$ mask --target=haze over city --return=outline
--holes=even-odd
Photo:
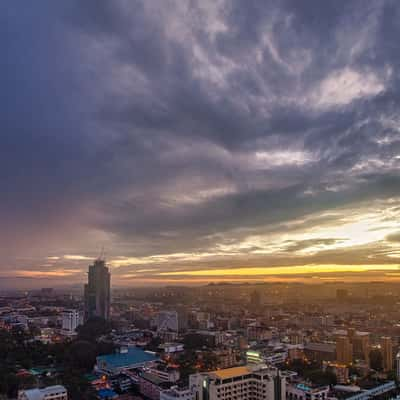
[[[72,0],[66,1],[4,1],[0,3],[0,40],[2,48],[0,114],[1,144],[0,148],[1,220],[0,288],[27,288],[84,284],[88,265],[104,250],[114,286],[131,286],[222,282],[297,281],[301,282],[395,280],[400,278],[400,148],[399,119],[400,53],[398,49],[400,7],[397,1],[207,1],[125,1]]]

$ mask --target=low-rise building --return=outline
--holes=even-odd
[[[156,375],[151,373],[143,372],[139,376],[139,389],[141,394],[147,398],[153,400],[159,400],[161,391],[165,390],[171,387],[171,383],[167,382]]]
[[[45,388],[41,389],[36,388],[34,389],[23,390],[19,391],[18,396],[18,400],[68,400],[68,395],[67,391],[65,387],[60,385],[55,385],[53,386],[49,386]]]
[[[115,353],[96,357],[96,361],[95,370],[106,375],[115,375],[127,369],[152,366],[154,362],[158,360],[158,357],[153,353],[145,351],[136,347],[130,347],[128,348],[122,348],[119,352]]]
[[[160,394],[160,400],[195,400],[195,396],[192,390],[191,390],[187,388],[180,388],[176,386],[174,386],[169,389],[161,391]]]
[[[302,383],[296,383],[292,384],[288,384],[286,387],[286,400],[324,400],[328,398],[329,390],[329,386],[320,386]]]

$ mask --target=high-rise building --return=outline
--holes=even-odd
[[[347,365],[352,363],[353,356],[352,345],[351,345],[349,337],[345,336],[339,336],[336,340],[336,359],[338,363]]]
[[[400,353],[399,351],[396,355],[396,375],[397,381],[400,381]]]
[[[96,259],[93,264],[89,266],[88,273],[88,282],[85,286],[84,290],[85,304],[85,321],[93,317],[101,317],[105,319],[109,319],[110,307],[110,273],[108,268],[106,265],[105,260],[101,259]]]
[[[80,324],[81,326],[82,322],[81,314],[78,310],[68,309],[69,310],[64,310],[62,314],[62,327],[63,331],[65,331],[69,333],[73,333]]]
[[[286,400],[286,379],[283,373],[275,368],[262,365],[256,365],[254,366],[246,366],[223,369],[211,372],[199,373],[190,375],[189,380],[189,386],[195,395],[195,399],[202,400],[228,400],[237,399],[248,400],[252,399],[267,400]]]
[[[381,340],[381,347],[382,357],[383,367],[384,371],[391,371],[393,368],[393,350],[392,339],[389,337],[382,337]]]
[[[367,332],[354,332],[356,333],[352,336],[351,341],[353,348],[353,352],[354,358],[361,360],[364,360],[368,365],[369,363],[369,358],[370,346],[369,333]]]

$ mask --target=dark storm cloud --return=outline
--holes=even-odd
[[[1,237],[6,246],[4,257],[10,265],[18,265],[16,254],[92,254],[100,242],[106,242],[113,255],[149,255],[170,252],[203,251],[224,243],[238,243],[253,233],[268,235],[291,221],[332,210],[399,197],[400,140],[398,126],[400,54],[397,50],[399,5],[394,1],[306,2],[210,1],[69,1],[62,4],[43,0],[30,7],[20,0],[0,4],[0,40],[4,62],[0,63],[1,101],[0,179],[2,186],[0,214],[4,228]],[[328,245],[325,237],[293,242],[295,246],[306,246],[309,240]],[[249,246],[256,252],[257,243]]]

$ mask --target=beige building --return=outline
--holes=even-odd
[[[338,363],[347,365],[352,363],[353,359],[353,352],[349,337],[345,336],[340,336],[336,338],[336,359]]]
[[[353,354],[356,359],[364,360],[368,365],[369,363],[369,358],[370,346],[369,333],[367,332],[356,332],[353,337],[352,336],[351,342],[353,346]]]
[[[389,337],[382,337],[381,340],[381,349],[383,361],[383,370],[386,371],[391,371],[393,368],[393,350],[392,339]]]
[[[195,400],[286,400],[286,379],[283,373],[277,369],[262,365],[244,366],[219,370],[211,372],[194,374],[189,377],[189,387],[195,396]]]

